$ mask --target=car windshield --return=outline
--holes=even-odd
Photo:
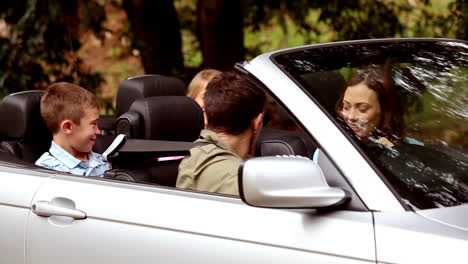
[[[425,40],[404,40],[396,41],[385,40],[370,42],[353,42],[312,47],[302,49],[286,51],[273,56],[272,60],[316,101],[339,126],[342,131],[362,149],[366,156],[376,167],[405,203],[414,209],[422,209],[453,206],[468,203],[468,100],[468,46],[466,42],[446,40],[429,41]]]

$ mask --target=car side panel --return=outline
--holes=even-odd
[[[31,213],[27,230],[27,261],[31,264],[46,263],[50,264],[63,263],[64,258],[69,263],[255,263],[310,263],[316,261],[323,263],[375,263],[375,251],[371,212],[338,212],[325,214],[254,208],[243,204],[239,199],[205,194],[75,177],[62,176],[43,185],[33,201],[45,201],[57,197],[65,197],[74,201],[77,209],[84,211],[87,215],[87,219],[74,221],[66,225],[53,224],[50,218],[41,217]]]
[[[2,168],[0,172],[0,255],[1,263],[16,264],[25,263],[25,250],[24,245],[26,224],[30,206],[34,194],[39,187],[42,181],[46,179],[46,175],[38,176],[19,173],[14,169]]]
[[[380,212],[375,214],[376,232],[376,240],[377,248],[376,252],[378,263],[466,263],[468,258],[468,230],[464,230],[430,220],[414,212],[396,213],[384,213]]]
[[[24,208],[20,208],[11,206],[0,205],[0,216],[2,219],[0,225],[0,258],[2,263],[7,263],[16,264],[25,263],[24,254],[25,254],[24,247],[24,239],[26,222],[28,214],[28,210]]]

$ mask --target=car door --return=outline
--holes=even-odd
[[[0,252],[0,263],[18,264],[25,263],[25,233],[26,225],[32,198],[42,182],[49,176],[47,173],[42,173],[28,170],[12,168],[12,164],[1,162],[0,165]]]
[[[102,180],[58,174],[42,185],[32,201],[36,213],[29,213],[26,237],[26,259],[29,264],[49,263],[203,263],[283,263],[287,262],[300,263],[359,263],[375,261],[375,249],[371,212],[338,211],[327,213],[293,211],[255,208],[245,205],[238,198],[152,186]]]

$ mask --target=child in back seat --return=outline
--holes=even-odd
[[[105,162],[100,154],[92,152],[92,148],[96,141],[96,137],[101,133],[98,127],[99,111],[99,105],[96,97],[90,92],[79,86],[64,82],[61,82],[50,85],[41,100],[41,115],[53,136],[50,149],[46,152],[34,163],[39,166],[59,171],[86,176],[97,176],[102,177],[105,171],[110,169],[109,163]]]

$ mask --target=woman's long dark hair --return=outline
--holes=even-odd
[[[394,89],[391,71],[388,67],[389,63],[387,63],[382,67],[371,67],[357,70],[349,79],[341,90],[339,99],[336,105],[336,111],[341,117],[342,115],[343,103],[344,95],[348,87],[363,83],[376,93],[381,107],[381,119],[376,131],[377,135],[375,136],[384,136],[394,142],[400,141],[403,134],[404,125],[403,124],[403,113],[398,94]]]

